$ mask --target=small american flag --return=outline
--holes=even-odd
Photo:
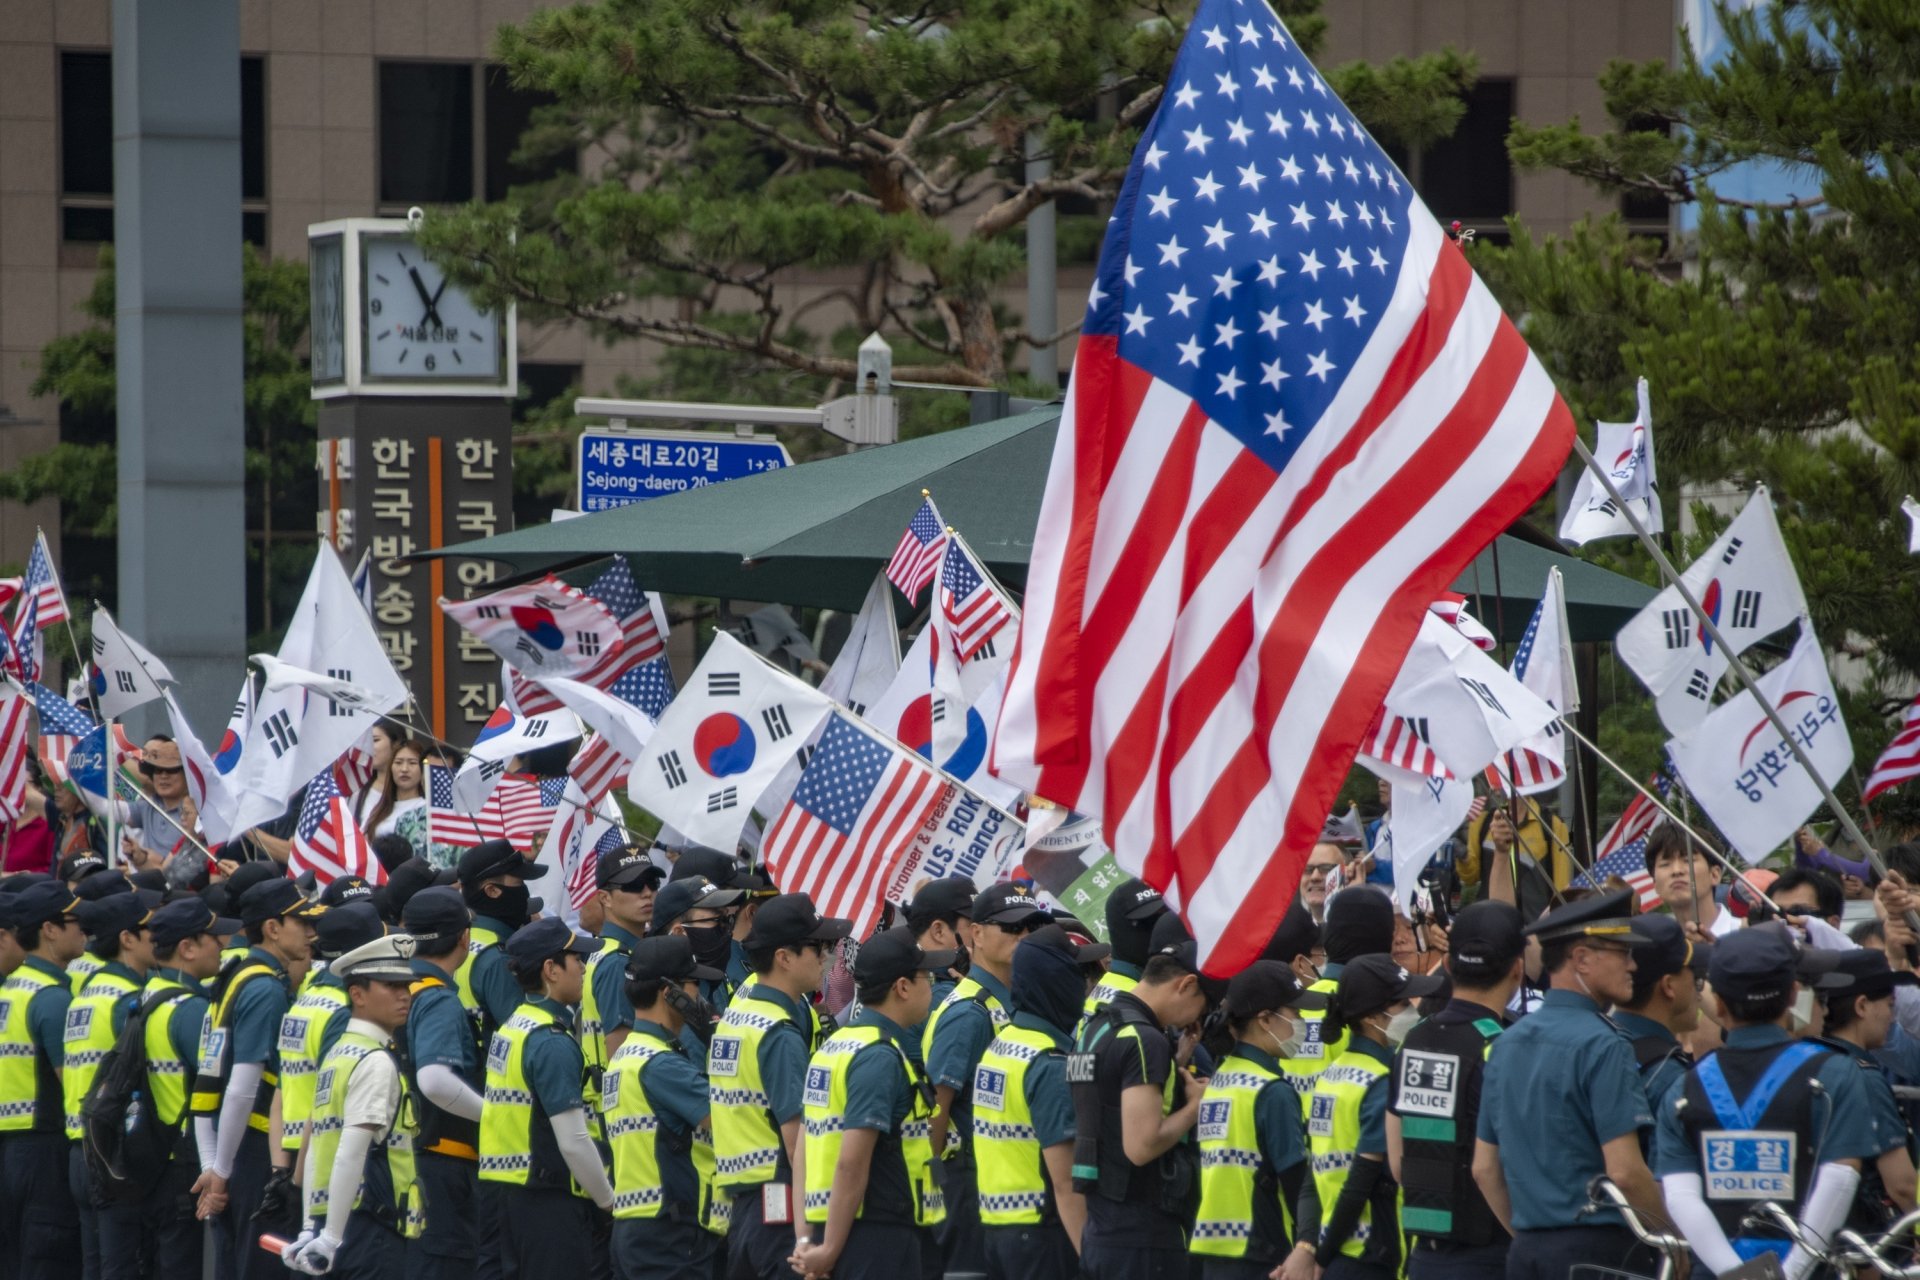
[[[1595,850],[1596,858],[1604,860],[1618,850],[1644,838],[1664,817],[1660,808],[1637,791],[1620,816],[1602,837]],[[1670,766],[1662,766],[1650,780],[1650,787],[1663,799],[1669,794],[1673,779]]]
[[[356,745],[347,750],[334,765],[330,771],[335,785],[341,794],[350,797],[356,795],[372,781],[376,773],[370,748],[366,746]]]
[[[1901,727],[1877,760],[1862,790],[1862,803],[1869,802],[1879,794],[1902,781],[1920,775],[1920,697],[1905,709]]]
[[[489,839],[504,838],[505,832],[497,809],[490,803],[474,815],[462,812],[455,808],[452,770],[428,762],[429,838],[431,844],[470,847]]]
[[[570,772],[584,794],[588,805],[596,805],[615,785],[623,785],[631,770],[633,761],[616,750],[604,736],[595,734],[574,758],[570,766]]]
[[[961,662],[967,661],[1015,616],[999,591],[959,537],[949,539],[939,576],[940,605],[955,654]]]
[[[677,691],[668,658],[663,654],[631,668],[609,687],[608,692],[642,711],[657,722]]]
[[[90,718],[44,685],[34,684],[29,687],[39,715],[39,734],[38,753],[42,766],[52,781],[59,783],[68,782],[67,757],[82,737],[92,732],[96,726]]]
[[[947,535],[937,509],[930,496],[925,496],[908,525],[885,571],[885,576],[900,590],[910,603],[917,604],[921,592],[934,579],[947,545]]]
[[[315,777],[308,787],[288,857],[288,873],[297,876],[310,869],[321,887],[341,876],[357,876],[377,885],[385,882],[385,866],[373,855],[366,835],[354,819],[349,804],[335,784],[332,769]]]
[[[1626,882],[1636,893],[1639,909],[1644,912],[1657,908],[1662,903],[1652,878],[1646,871],[1644,860],[1647,837],[1642,835],[1597,860],[1591,872],[1583,872],[1572,881],[1573,887],[1599,889],[1608,878],[1617,877]]]
[[[567,778],[539,780],[527,775],[510,775],[501,779],[481,811],[483,825],[490,815],[496,814],[503,836],[518,849],[527,852],[537,849],[553,821],[555,808],[565,787]]]
[[[1450,779],[1453,775],[1426,743],[1417,727],[1405,717],[1388,713],[1382,708],[1373,730],[1360,746],[1360,753],[1387,764],[1427,777]]]
[[[25,684],[31,684],[41,678],[43,644],[37,623],[38,601],[36,595],[28,594],[23,599],[17,611],[17,620],[7,657],[7,667]]]
[[[24,577],[23,602],[16,616],[16,623],[24,616],[27,599],[34,603],[35,626],[41,631],[67,621],[70,617],[65,597],[43,533],[37,534]]]
[[[592,848],[585,850],[574,865],[568,881],[569,900],[576,911],[580,910],[592,897],[597,888],[597,869],[600,859],[608,853],[621,847],[623,843],[623,833],[618,826],[610,826],[600,836]],[[593,821],[592,814],[582,814],[581,821]]]
[[[931,819],[949,785],[918,757],[866,733],[838,713],[830,718],[793,794],[766,831],[762,846],[763,859],[776,882],[788,891],[810,893],[821,914],[854,921],[853,937],[863,937],[879,919],[884,881],[918,831]]]
[[[614,556],[611,563],[588,588],[586,594],[602,603],[620,624],[622,645],[575,678],[595,688],[606,690],[636,705],[643,705],[627,692],[636,688],[634,673],[656,659],[664,659],[664,640],[646,594],[640,590],[624,557]],[[514,703],[523,715],[543,714],[561,709],[562,705],[549,691],[518,671],[510,674]]]

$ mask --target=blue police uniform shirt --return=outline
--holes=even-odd
[[[912,1108],[912,1092],[897,1046],[903,1047],[907,1032],[887,1017],[870,1008],[863,1008],[848,1024],[852,1027],[871,1027],[880,1030],[883,1040],[858,1052],[847,1069],[844,1122],[847,1128],[897,1133]]]
[[[545,1032],[527,1036],[522,1059],[522,1071],[539,1106],[549,1118],[584,1106],[582,1087],[585,1066],[583,1054],[573,1036]],[[523,1003],[553,1014],[557,1025],[570,1033],[573,1028],[573,1019],[568,1008],[544,996],[527,998]]]
[[[668,1052],[651,1058],[640,1078],[649,1107],[664,1129],[683,1139],[708,1117],[710,1104],[707,1081],[702,1073],[683,1053]],[[683,1157],[660,1160],[664,1195],[668,1201],[683,1204],[699,1204],[700,1190],[690,1159]],[[636,1018],[632,1024],[633,1035],[647,1037],[673,1045],[677,1038],[664,1027],[646,1018]]]
[[[1283,1172],[1306,1159],[1300,1098],[1286,1080],[1280,1079],[1264,1087],[1258,1095],[1255,1112],[1256,1128],[1263,1157],[1275,1172]],[[1273,1053],[1244,1041],[1235,1043],[1232,1053],[1275,1073],[1282,1069]],[[1373,1092],[1370,1088],[1366,1101],[1371,1104]],[[1384,1118],[1381,1118],[1381,1131],[1384,1138]],[[1363,1122],[1367,1107],[1363,1103]]]
[[[787,1014],[788,1020],[777,1025],[761,1037],[759,1051],[761,1077],[769,1102],[769,1110],[778,1126],[802,1117],[803,1108],[803,1084],[810,1051],[809,1010],[804,1002],[791,998],[768,983],[755,983],[752,998],[773,1004]],[[784,1170],[786,1163],[783,1152],[780,1163]]]
[[[1629,1041],[1610,1025],[1595,1002],[1579,992],[1555,989],[1545,992],[1540,1008],[1498,1036],[1484,1070],[1477,1138],[1498,1146],[1512,1208],[1513,1227],[1522,1230],[1621,1223],[1617,1211],[1586,1212],[1588,1182],[1605,1171],[1602,1146],[1652,1123],[1652,1116]]]
[[[486,946],[472,958],[469,970],[469,986],[481,1007],[497,1026],[512,1016],[524,999],[524,993],[510,971],[502,943],[516,930],[497,919],[476,915],[474,922],[488,926],[499,933],[500,941]]]
[[[747,981],[752,972],[744,944],[736,938],[732,942],[728,961],[724,971],[726,975],[729,994]]]
[[[639,938],[609,921],[602,929],[602,938],[614,941],[618,948],[612,959],[599,960],[592,975],[593,987],[604,1033],[634,1026],[634,1014],[625,990],[625,965],[620,953],[630,953]]]
[[[1673,1053],[1649,1070],[1642,1073],[1643,1088],[1656,1116],[1660,1105],[1672,1089],[1684,1079],[1686,1071],[1677,1053]],[[1610,1017],[1616,1027],[1632,1041],[1650,1037],[1660,1039],[1676,1051],[1680,1048],[1678,1040],[1664,1024],[1628,1011],[1616,1011]]]
[[[1904,1086],[1920,1086],[1920,1043],[1897,1022],[1892,1025],[1887,1041],[1881,1048],[1871,1051],[1871,1056],[1886,1068],[1893,1084]]]
[[[1860,1082],[1875,1126],[1874,1159],[1893,1151],[1906,1149],[1908,1134],[1902,1113],[1884,1069],[1876,1064],[1870,1069],[1856,1060],[1860,1073]]]
[[[425,988],[413,994],[406,1030],[408,1052],[416,1070],[431,1065],[443,1065],[454,1071],[464,1082],[478,1089],[483,1082],[480,1053],[468,1014],[460,1002],[449,975],[425,959],[415,958],[410,964],[417,977],[438,979],[441,984]]]
[[[1830,1107],[1815,1106],[1816,1122],[1826,1110],[1825,1135],[1815,1151],[1816,1163],[1855,1159],[1870,1161],[1889,1148],[1879,1144],[1874,1118],[1864,1085],[1866,1074],[1854,1061],[1830,1052],[1815,1074],[1830,1101]],[[1688,1140],[1676,1103],[1681,1099],[1677,1093],[1664,1100],[1655,1133],[1653,1171],[1656,1177],[1703,1172],[1698,1145]],[[1756,1049],[1785,1043],[1792,1038],[1783,1027],[1768,1025],[1731,1028],[1724,1039],[1727,1048]]]
[[[29,1001],[27,1014],[29,1035],[57,1072],[64,1065],[64,1039],[66,1015],[72,999],[69,975],[59,966],[41,957],[28,955],[20,966],[57,979],[33,995]]]
[[[957,1095],[951,1111],[956,1125],[964,1133],[971,1131],[970,1093],[973,1071],[997,1032],[992,1013],[977,1000],[966,1000],[941,1013],[924,1067],[932,1085],[954,1088]],[[968,974],[1010,1014],[1014,1004],[1009,990],[996,976],[979,967]]]
[[[1015,1011],[1011,1025],[1044,1035],[1061,1053],[1040,1055],[1032,1060],[1025,1073],[1025,1093],[1038,1143],[1042,1149],[1073,1140],[1076,1135],[1076,1121],[1070,1088],[1066,1080],[1064,1054],[1072,1051],[1073,1037],[1036,1014]]]
[[[231,1064],[236,1065],[260,1063],[276,1069],[279,1060],[278,1035],[282,1021],[292,1001],[286,968],[272,954],[259,947],[249,948],[243,962],[245,966],[264,965],[273,971],[273,980],[249,980],[234,998],[230,1022]]]
[[[177,983],[186,988],[191,994],[179,1001],[169,1025],[172,1047],[176,1057],[190,1065],[198,1060],[200,1031],[210,1002],[210,992],[200,980],[179,969],[160,967],[158,971],[161,977]]]

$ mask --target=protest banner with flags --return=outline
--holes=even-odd
[[[1862,801],[1867,804],[1880,794],[1902,781],[1920,775],[1920,697],[1904,710],[1901,727],[1878,758],[1862,789]]]
[[[1517,747],[1496,757],[1490,766],[1495,785],[1509,794],[1532,794],[1558,787],[1566,776],[1565,755],[1566,736],[1558,717],[1578,710],[1578,696],[1565,610],[1563,581],[1558,567],[1550,569],[1546,589],[1517,648],[1509,672],[1523,686],[1547,703],[1556,714],[1539,732],[1523,740]]]
[[[864,938],[878,920],[883,888],[902,851],[931,818],[951,784],[911,753],[862,729],[843,715],[831,715],[791,798],[770,823],[762,842],[762,857],[778,883],[788,891],[809,893],[822,914],[853,920],[855,938]]]
[[[1749,690],[1745,690],[1711,712],[1692,732],[1667,742],[1667,752],[1688,790],[1730,844],[1750,862],[1757,863],[1790,837],[1821,804],[1824,797]],[[1853,750],[1826,663],[1810,625],[1803,617],[1800,636],[1789,659],[1757,678],[1758,689],[1778,712],[1829,788],[1842,780],[1853,761]]]
[[[1078,347],[1031,555],[1023,625],[996,744],[993,771],[1034,793],[1100,819],[1121,863],[1166,891],[1196,936],[1205,965],[1227,973],[1256,957],[1290,903],[1311,845],[1430,602],[1557,477],[1575,435],[1571,418],[1537,359],[1394,165],[1271,16],[1226,0],[1200,0],[1157,113],[1140,140],[1110,221]]]
[[[439,599],[440,609],[523,675],[538,679],[549,676],[580,677],[616,661],[626,645],[619,622],[606,605],[549,574],[537,582],[521,584],[463,601]]]
[[[935,579],[946,546],[947,536],[946,529],[930,494],[923,494],[923,501],[912,517],[883,573],[885,578],[896,586],[911,604],[918,605],[920,593]]]
[[[330,772],[322,772],[309,783],[287,860],[289,874],[296,876],[312,871],[317,885],[323,886],[342,876],[355,876],[377,885],[385,882],[385,868],[372,851],[365,833],[354,819],[348,802],[335,785]]]
[[[107,610],[96,606],[92,622],[92,660],[91,691],[100,714],[107,719],[116,719],[127,711],[162,697],[161,681],[172,683],[173,677],[164,664],[137,642],[120,631]]]
[[[686,689],[668,706],[630,773],[629,798],[700,845],[732,850],[753,805],[835,705],[811,686],[775,668],[725,632],[718,632]]]
[[[1629,508],[1651,534],[1664,531],[1651,436],[1651,416],[1647,379],[1637,380],[1637,416],[1632,423],[1596,422],[1595,458],[1608,467],[1609,478]],[[1631,523],[1589,469],[1582,469],[1560,530],[1560,539],[1576,546],[1603,538],[1635,536]]]
[[[1786,627],[1807,611],[1806,601],[1777,524],[1767,489],[1759,486],[1734,521],[1680,579],[1718,629],[1732,652],[1713,642],[1675,586],[1669,585],[1618,632],[1615,652],[1654,695],[1661,723],[1674,735],[1683,735],[1707,718],[1712,694],[1732,659],[1758,641]]]

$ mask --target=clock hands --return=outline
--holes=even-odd
[[[441,281],[440,289],[429,295],[417,268],[409,266],[408,273],[413,285],[425,308],[421,322],[423,326],[430,323],[437,327],[444,327],[437,311],[437,302],[446,285],[446,280]]]

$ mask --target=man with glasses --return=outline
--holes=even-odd
[[[187,789],[179,748],[168,735],[156,735],[144,744],[138,769],[148,785],[148,794],[133,803],[121,833],[122,852],[135,869],[164,868],[170,889],[189,888],[204,881],[208,861],[188,836],[198,831],[198,815]]]
[[[1712,951],[1711,943],[1690,941],[1685,926],[1673,917],[1655,915],[1636,918],[1634,929],[1650,941],[1635,953],[1631,997],[1617,1004],[1611,1017],[1616,1027],[1629,1036],[1648,1099],[1656,1115],[1669,1092],[1695,1064],[1681,1040],[1698,1029],[1702,1012],[1700,995]],[[1650,1148],[1650,1133],[1642,1149]]]
[[[977,893],[965,931],[971,958],[970,970],[928,1019],[922,1040],[925,1069],[939,1102],[930,1134],[945,1195],[947,1215],[939,1234],[947,1271],[985,1272],[985,1237],[979,1216],[976,1169],[971,1144],[971,1089],[976,1068],[989,1045],[1011,1019],[1013,953],[1023,937],[1053,922],[1027,884],[999,883]],[[947,1142],[949,1129],[959,1134],[959,1144]]]
[[[579,1040],[586,1061],[588,1114],[597,1118],[600,1111],[600,1076],[633,1027],[633,1011],[624,989],[624,969],[634,946],[648,930],[658,889],[666,876],[642,846],[631,845],[609,850],[597,860],[595,871],[597,894],[602,909],[601,950],[587,961],[580,1006]]]
[[[1605,1007],[1632,1000],[1636,950],[1650,945],[1641,920],[1631,918],[1632,890],[1578,900],[1543,916],[1526,930],[1541,942],[1542,964],[1551,984],[1539,1008],[1496,1039],[1484,1070],[1473,1174],[1493,1213],[1514,1233],[1506,1273],[1510,1280],[1565,1280],[1574,1266],[1588,1263],[1650,1273],[1652,1260],[1638,1256],[1636,1244],[1615,1210],[1587,1211],[1587,1186],[1596,1175],[1607,1174],[1645,1221],[1664,1228],[1664,1209],[1640,1146],[1639,1132],[1653,1120],[1631,1047],[1604,1016]]]
[[[1324,923],[1328,888],[1328,879],[1332,872],[1344,866],[1345,860],[1339,845],[1328,842],[1319,842],[1312,847],[1300,881],[1299,895],[1316,925]]]
[[[723,974],[719,979],[699,978],[700,997],[717,1012],[723,1012],[732,998],[734,985],[723,975],[733,949],[733,911],[745,896],[742,890],[721,888],[701,875],[676,878],[660,888],[655,898],[648,936],[681,936],[688,940],[697,966]],[[698,1028],[687,1022],[679,1031],[680,1039],[692,1061],[704,1073],[711,1028]]]
[[[0,1243],[10,1267],[8,1274],[23,1280],[67,1280],[81,1271],[78,1210],[70,1189],[62,1088],[65,1023],[73,995],[64,967],[84,950],[85,936],[77,915],[81,903],[64,882],[49,880],[28,887],[12,904],[13,933],[25,960],[0,986]]]
[[[795,1189],[807,1186],[802,1128],[804,1080],[811,1048],[811,996],[819,989],[832,945],[852,933],[850,921],[822,917],[806,894],[780,894],[758,907],[745,945],[754,980],[736,993],[712,1038],[707,1057],[717,1192],[732,1197],[727,1242],[727,1275],[736,1280],[791,1280],[789,1261],[805,1238],[802,1197]]]

